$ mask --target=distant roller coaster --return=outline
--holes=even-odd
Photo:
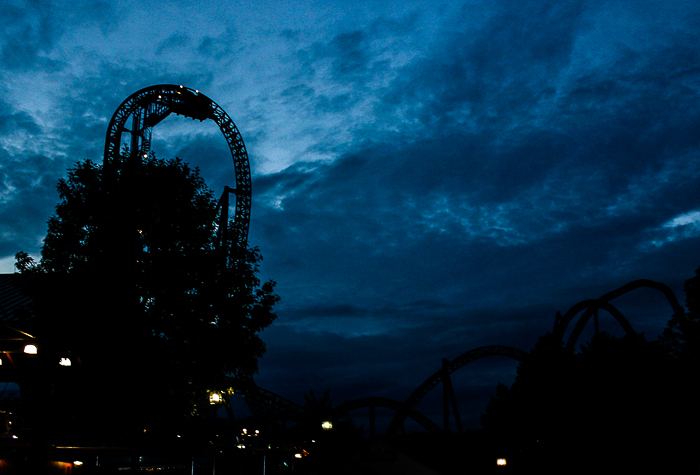
[[[585,300],[573,306],[563,315],[557,312],[553,329],[553,333],[558,339],[563,341],[565,333],[569,324],[576,314],[585,309],[568,338],[566,346],[570,351],[574,351],[576,343],[584,327],[592,315],[594,320],[595,332],[599,332],[598,310],[603,309],[610,313],[618,322],[628,335],[635,333],[630,323],[610,302],[612,300],[638,288],[649,288],[657,290],[665,296],[675,315],[684,311],[671,289],[665,284],[645,279],[641,279],[629,283],[596,299]]]

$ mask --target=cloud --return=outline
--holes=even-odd
[[[71,25],[71,29],[79,29],[86,26],[114,25],[117,18],[110,3],[100,1],[80,2],[73,2],[69,5],[57,4],[48,0],[6,1],[0,8],[0,24],[4,33],[0,42],[0,63],[4,70],[21,71],[37,68],[57,72],[66,67],[66,61],[55,59],[55,49],[68,30],[66,25]],[[105,26],[103,30],[110,28]]]
[[[176,52],[190,45],[191,43],[191,38],[186,34],[178,33],[174,33],[166,39],[159,44],[156,50],[156,54],[162,54],[166,52]]]

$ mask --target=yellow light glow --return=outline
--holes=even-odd
[[[31,344],[24,346],[24,352],[28,354],[37,354],[37,348],[35,345]]]
[[[323,422],[322,423],[322,428],[325,430],[331,430],[332,428],[333,427],[331,422],[329,421],[325,421]]]
[[[221,402],[223,400],[222,399],[221,395],[217,392],[210,392],[209,399],[210,404],[216,404]]]
[[[500,466],[505,466],[507,463],[505,458],[498,458],[497,461],[497,465]]]
[[[60,358],[60,360],[59,364],[62,366],[71,366],[71,360],[68,358]]]
[[[74,461],[73,464],[77,466],[79,466],[83,465],[83,462],[81,461]]]
[[[294,457],[298,459],[301,459],[302,458],[302,454],[300,453],[295,453]]]

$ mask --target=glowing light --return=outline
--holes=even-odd
[[[322,422],[322,428],[325,430],[331,430],[333,426],[331,422],[329,421],[326,421]]]
[[[79,466],[83,465],[83,462],[81,461],[74,461],[73,464],[77,466]]]
[[[506,460],[505,458],[498,458],[497,461],[497,465],[499,466],[503,466],[507,465]]]
[[[35,345],[31,344],[24,346],[24,352],[28,354],[37,354],[37,348]]]
[[[223,401],[220,393],[216,392],[210,392],[209,396],[209,400],[210,404],[217,404]]]
[[[295,453],[294,457],[298,459],[301,459],[302,458],[302,454],[300,453]]]
[[[71,360],[68,358],[60,358],[60,360],[59,364],[62,366],[67,366],[65,367],[71,366]]]

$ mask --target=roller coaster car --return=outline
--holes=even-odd
[[[169,107],[174,113],[202,121],[212,118],[211,115],[211,101],[207,97],[189,89],[185,88],[182,93],[182,98],[176,102],[169,104]]]

